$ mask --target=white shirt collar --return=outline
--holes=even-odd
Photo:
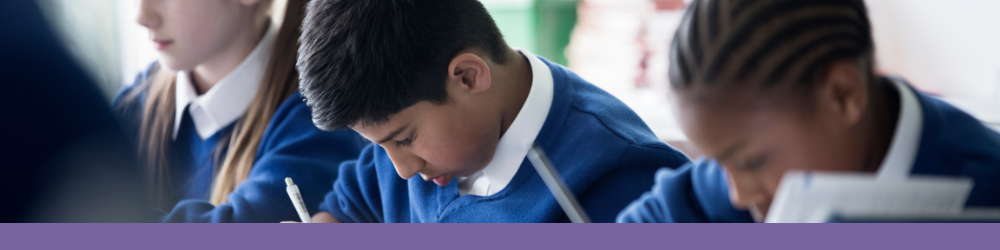
[[[889,150],[880,167],[877,174],[877,178],[882,179],[889,178],[896,179],[905,178],[910,175],[911,170],[916,157],[922,131],[923,119],[923,115],[921,105],[915,92],[911,89],[900,79],[889,77],[890,81],[894,84],[899,93],[901,102],[899,115],[896,128],[893,137]]]
[[[198,134],[203,139],[210,137],[242,116],[246,111],[255,97],[268,65],[278,27],[272,23],[261,40],[246,58],[232,71],[224,77],[208,91],[199,97],[196,92],[188,72],[180,70],[177,75],[175,94],[176,98],[175,117],[172,138],[176,140],[185,108],[190,105],[188,109]]]
[[[548,66],[535,56],[526,50],[522,49],[515,49],[527,58],[532,70],[532,84],[527,98],[518,114],[504,134],[500,139],[492,159],[482,171],[467,178],[459,178],[459,191],[461,195],[470,194],[480,196],[488,196],[498,193],[508,185],[515,175],[545,122],[553,100],[554,87],[552,75]]]

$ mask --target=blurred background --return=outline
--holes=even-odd
[[[615,95],[635,110],[660,138],[695,155],[685,144],[686,139],[674,121],[667,95],[667,50],[670,39],[689,1],[681,0],[481,0],[490,12],[510,45],[526,49],[570,68],[587,80]],[[873,25],[878,71],[903,76],[921,90],[935,94],[972,114],[992,128],[1000,130],[1000,30],[996,29],[1000,21],[1000,1],[972,0],[868,0],[867,4]],[[39,0],[46,15],[57,28],[68,47],[98,83],[108,100],[125,84],[131,84],[135,75],[156,59],[156,53],[145,29],[135,22],[139,0]]]

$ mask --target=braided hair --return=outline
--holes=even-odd
[[[845,59],[862,59],[870,69],[874,47],[866,8],[862,0],[695,0],[687,10],[673,39],[671,47],[669,75],[672,87],[678,89],[698,84],[712,84],[716,82],[728,82],[753,83],[765,86],[781,83],[810,84],[832,62]]]

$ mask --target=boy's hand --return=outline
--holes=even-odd
[[[327,212],[319,212],[312,217],[312,222],[315,223],[340,223],[333,215]]]

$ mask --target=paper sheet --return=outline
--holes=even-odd
[[[785,174],[773,200],[765,221],[769,223],[787,223],[824,222],[833,213],[877,213],[882,214],[905,213],[956,213],[962,210],[973,184],[971,179],[948,177],[913,176],[903,179],[877,179],[874,174],[848,173],[829,173],[793,171]]]

